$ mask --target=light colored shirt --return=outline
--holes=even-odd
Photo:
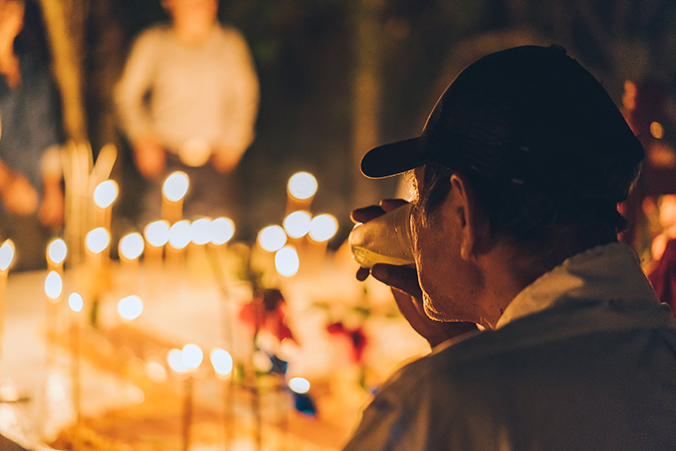
[[[136,40],[130,53],[122,76],[115,89],[114,96],[123,128],[132,142],[143,137],[156,140],[170,151],[179,154],[188,146],[198,151],[205,146],[212,152],[233,152],[241,156],[254,139],[254,127],[259,101],[259,86],[249,49],[242,35],[234,29],[217,25],[205,41],[197,45],[187,45],[180,41],[169,26],[159,26],[146,30]]]
[[[486,331],[452,344],[404,367],[386,382],[364,413],[361,423],[345,449],[349,451],[410,450],[638,450],[676,450],[676,324],[668,306],[659,303],[632,250],[623,244],[614,243],[592,249],[571,258],[524,289],[508,306],[494,331]]]

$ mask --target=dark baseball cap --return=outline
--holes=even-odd
[[[530,46],[516,47],[485,56],[463,70],[449,86],[437,102],[419,137],[380,146],[369,151],[362,159],[361,170],[369,178],[388,177],[433,162],[461,172],[472,171],[488,178],[501,178],[511,182],[530,185],[536,189],[573,191],[578,195],[616,202],[623,201],[644,155],[643,149],[614,103],[601,84],[560,46],[554,45],[550,47]],[[626,186],[618,187],[618,181],[628,180]]]

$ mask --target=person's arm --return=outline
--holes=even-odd
[[[114,98],[117,111],[123,130],[131,142],[134,153],[135,162],[141,174],[147,178],[154,178],[162,172],[166,163],[165,151],[154,135],[150,116],[143,99],[152,87],[152,81],[155,65],[155,56],[159,42],[157,38],[158,30],[149,30],[141,35],[134,44],[128,58],[121,78],[114,89]]]
[[[7,211],[20,215],[29,215],[36,211],[38,204],[38,195],[36,190],[24,176],[11,170],[7,165],[0,161],[0,200]]]
[[[463,322],[441,322],[430,319],[424,312],[422,291],[419,284],[416,269],[412,266],[398,266],[383,264],[375,264],[372,269],[360,268],[357,274],[358,280],[364,280],[370,275],[391,287],[394,298],[400,311],[416,332],[426,339],[432,348],[446,341],[477,329],[475,324]],[[405,201],[398,199],[389,199],[381,202],[380,207],[374,206],[354,210],[351,215],[353,222],[366,222],[387,212],[401,206]]]
[[[227,29],[230,44],[229,51],[231,58],[234,84],[230,92],[234,98],[226,99],[223,106],[229,110],[226,115],[229,119],[228,123],[223,125],[218,147],[214,149],[213,164],[220,172],[228,172],[236,167],[244,153],[254,140],[255,134],[254,128],[258,112],[259,100],[259,83],[254,64],[249,48],[243,36],[237,31],[233,29]]]

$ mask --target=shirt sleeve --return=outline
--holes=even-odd
[[[364,412],[360,423],[352,437],[345,447],[343,451],[423,451],[428,449],[429,439],[429,425],[433,423],[431,416],[433,413],[427,396],[417,388],[424,379],[424,375],[417,374],[408,367],[393,376],[382,388]]]
[[[255,136],[255,125],[259,104],[259,83],[254,64],[249,48],[244,38],[237,30],[230,28],[226,30],[228,41],[227,51],[232,55],[233,85],[231,92],[232,98],[223,106],[232,110],[227,115],[230,119],[227,124],[223,124],[222,132],[219,139],[220,147],[214,150],[218,152],[226,152],[235,153],[237,157],[241,156],[252,143]]]
[[[151,29],[141,34],[134,43],[127,59],[123,73],[114,90],[114,100],[121,125],[128,138],[132,141],[140,137],[151,135],[153,131],[148,108],[145,102],[145,98],[152,88],[153,78],[155,70],[155,58],[160,42],[157,38],[161,30]]]

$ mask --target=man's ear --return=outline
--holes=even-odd
[[[457,218],[460,229],[460,254],[462,259],[469,260],[477,253],[485,234],[485,221],[480,212],[473,187],[466,176],[456,173],[451,176],[450,182],[451,184],[451,192],[454,196],[454,206],[456,210]]]

